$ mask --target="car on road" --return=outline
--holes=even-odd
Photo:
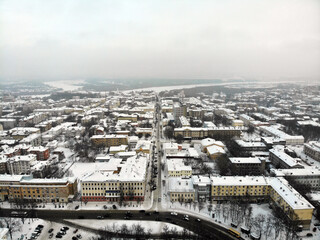
[[[198,218],[194,220],[197,222],[201,222],[202,221]]]
[[[108,213],[104,215],[104,218],[106,218],[110,217],[110,213],[109,215]]]
[[[103,217],[101,216],[97,216],[97,219],[103,219]]]
[[[184,215],[183,218],[183,220],[188,221],[189,221],[189,216],[188,215]]]
[[[145,214],[146,216],[150,216],[151,214],[151,212],[146,212]]]
[[[125,216],[124,218],[125,220],[129,220],[131,218],[129,216]]]
[[[127,211],[126,214],[126,216],[132,217],[134,215],[129,211]]]
[[[61,234],[57,233],[55,237],[58,238],[62,238],[64,236]]]
[[[159,211],[154,211],[154,214],[159,214]]]
[[[141,210],[138,212],[142,213],[145,213],[145,210]]]
[[[177,216],[179,214],[176,212],[171,212],[171,215]]]

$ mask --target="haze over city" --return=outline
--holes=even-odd
[[[240,77],[271,81],[282,79],[310,79],[318,82],[320,75],[320,2],[316,0],[305,1],[299,0],[272,0],[258,1],[254,0],[238,1],[233,0],[221,1],[83,1],[76,0],[60,1],[49,1],[31,0],[25,1],[0,1],[0,46],[1,50],[0,65],[0,81],[5,82],[17,80],[55,80],[96,78],[115,79],[207,79]]]

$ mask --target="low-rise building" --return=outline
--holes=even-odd
[[[202,151],[206,153],[207,152],[207,148],[214,145],[219,147],[224,148],[225,146],[221,141],[217,141],[211,138],[206,138],[202,140],[201,141],[201,147]]]
[[[216,145],[212,145],[212,146],[207,147],[207,154],[211,160],[215,160],[219,158],[219,156],[226,154],[225,149],[221,147]]]
[[[320,162],[320,142],[318,141],[310,141],[309,143],[305,143],[304,146],[304,153],[308,156],[315,160]]]
[[[232,120],[232,126],[235,127],[243,127],[244,126],[244,122],[242,120],[234,119],[236,120]]]
[[[270,201],[278,209],[291,221],[296,221],[306,229],[309,229],[312,217],[314,207],[290,185],[284,178],[266,177],[261,176],[253,177],[245,176],[247,177],[229,176],[218,176],[216,177],[211,177],[211,189],[212,201],[240,201]]]
[[[33,166],[37,160],[36,155],[32,154],[28,154],[30,155],[21,155],[12,157],[8,159],[7,163],[7,167],[8,173],[13,175],[26,174],[30,174],[32,164]]]
[[[41,140],[41,134],[35,133],[33,133],[26,137],[21,140],[20,141],[21,144],[24,144],[34,146],[38,146],[40,145],[42,141]]]
[[[262,175],[265,169],[265,160],[264,158],[254,157],[231,157],[233,158],[229,158],[229,160],[231,164],[231,168],[234,175],[239,175],[243,176],[247,175],[251,175],[255,176]]]
[[[139,140],[136,145],[135,147],[135,151],[138,153],[140,152],[144,153],[149,154],[151,149],[151,141],[145,140]]]
[[[269,150],[270,156],[269,158],[273,165],[277,168],[285,168],[283,169],[290,168],[304,168],[302,164],[301,166],[300,160],[298,159],[293,158],[284,152],[282,148],[274,148]]]
[[[29,153],[34,154],[37,156],[37,160],[45,160],[49,159],[50,155],[50,153],[49,148],[41,146],[37,147],[30,147],[28,150]]]
[[[320,190],[320,169],[313,167],[307,167],[309,168],[297,169],[271,169],[271,175],[273,176],[286,178],[289,182],[295,184],[306,185],[312,189],[313,190]]]
[[[127,145],[121,145],[119,146],[111,146],[109,149],[109,153],[111,154],[115,154],[120,152],[124,152],[127,151],[128,147]]]
[[[192,181],[195,192],[195,201],[201,202],[205,202],[209,200],[211,200],[211,182],[209,177],[196,175],[197,176],[192,176]]]
[[[235,145],[236,143],[237,149],[238,149],[242,152],[262,151],[266,151],[267,150],[267,146],[262,142],[257,142],[249,141],[251,142],[240,140],[235,140]]]
[[[46,203],[53,202],[67,202],[72,200],[77,193],[77,179],[73,178],[53,179],[36,179],[29,175],[0,175],[0,196],[2,201],[8,200],[12,202],[42,202]]]
[[[190,123],[186,117],[184,116],[180,116],[179,119],[182,126],[183,127],[190,127]]]
[[[174,178],[169,178],[168,182],[168,184],[169,185],[168,190],[171,202],[179,201],[177,202],[193,202],[195,199],[195,191],[193,185],[192,179],[182,179],[178,177],[172,177]]]
[[[190,178],[192,174],[192,170],[191,166],[186,166],[183,161],[183,159],[175,158],[173,159],[167,159],[167,167],[168,177],[175,177]]]
[[[91,137],[91,139],[92,143],[96,146],[101,146],[108,147],[113,146],[128,145],[128,136],[122,135],[95,135]]]
[[[171,142],[170,143],[166,142],[164,143],[163,144],[164,153],[167,157],[167,155],[176,155],[178,153],[179,149],[179,147],[177,143]]]
[[[83,177],[81,181],[81,185],[82,201],[108,201],[112,202],[119,201],[119,202],[126,201],[144,201],[146,182],[146,178],[147,158],[140,154],[129,158],[125,162],[114,160],[116,161],[111,160],[106,164],[108,165],[106,170],[101,170],[90,173]]]
[[[314,207],[301,195],[291,186],[289,184],[284,178],[270,178],[270,197],[273,204],[287,216],[290,221],[297,221],[297,223],[302,225],[306,229],[310,229],[310,226],[313,214]]]
[[[272,126],[261,126],[260,129],[261,130],[271,136],[282,139],[286,142],[286,145],[300,145],[304,144],[304,137],[302,136],[292,136]]]

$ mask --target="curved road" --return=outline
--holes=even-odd
[[[18,215],[17,216],[16,212],[27,212],[27,218],[39,218],[51,221],[55,221],[59,222],[63,219],[98,219],[108,219],[123,220],[127,217],[127,220],[156,221],[161,221],[169,223],[180,226],[194,232],[207,239],[228,240],[229,239],[238,239],[233,237],[226,233],[226,229],[217,224],[215,224],[207,220],[201,218],[200,223],[196,220],[197,218],[189,215],[189,221],[183,220],[183,214],[171,215],[171,213],[166,211],[157,212],[155,211],[130,211],[130,217],[128,217],[127,211],[123,210],[67,210],[45,209],[31,209],[27,210],[7,209],[0,209],[0,217],[22,217]]]

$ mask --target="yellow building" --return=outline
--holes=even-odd
[[[184,164],[182,159],[172,158],[174,159],[167,159],[167,166],[168,176],[171,177],[175,177],[190,178],[192,175],[192,170],[191,166],[187,166]]]
[[[310,225],[314,208],[306,199],[302,196],[283,178],[264,177],[262,176],[254,177],[248,176],[244,177],[232,176],[219,176],[217,177],[211,177],[211,195],[212,201],[238,200],[247,201],[271,201],[274,206],[282,210],[283,213],[292,221],[296,221],[306,229],[310,228]]]
[[[95,135],[91,137],[91,142],[96,146],[103,146],[108,147],[113,146],[128,145],[128,136],[124,135]]]
[[[183,136],[183,138],[200,139],[204,138],[208,136],[208,129],[204,128],[197,128],[187,127],[183,127],[181,128],[175,128],[174,131],[174,136],[176,137],[179,135]]]
[[[44,203],[53,202],[67,202],[73,199],[77,192],[77,181],[75,178],[53,179],[35,179],[28,175],[1,175],[0,178],[1,200],[8,200],[12,202],[46,202]]]
[[[138,118],[138,117],[137,115],[121,114],[117,117],[117,121],[122,120],[128,120],[133,122],[137,122]]]
[[[241,120],[234,119],[236,120],[232,120],[232,126],[235,127],[243,127],[244,126],[244,122]]]
[[[211,191],[212,201],[229,200],[238,198],[242,198],[246,197],[252,201],[260,201],[264,200],[268,197],[270,188],[269,187],[268,179],[264,177],[247,177],[221,176],[216,177],[211,177]]]
[[[311,221],[314,208],[311,204],[292,187],[289,184],[286,179],[282,178],[273,178],[270,182],[271,188],[270,193],[270,197],[275,206],[281,209],[291,221],[298,221],[300,225],[302,225],[309,230]]]
[[[182,202],[193,202],[195,199],[195,192],[191,178],[190,179],[186,179],[176,178],[172,177],[174,178],[169,178],[169,187],[170,201],[173,202],[177,201]]]

